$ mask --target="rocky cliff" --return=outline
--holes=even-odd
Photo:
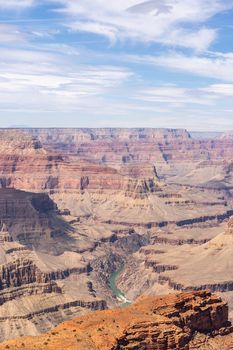
[[[191,138],[190,134],[186,130],[182,129],[148,128],[65,128],[61,129],[57,128],[51,128],[49,129],[23,129],[24,131],[29,133],[35,137],[40,138],[44,145],[45,143],[54,144],[68,144],[92,141],[103,140],[108,142],[115,141],[139,141],[143,140],[166,141],[173,141],[174,139],[183,140],[187,140]]]
[[[71,251],[64,251],[69,241],[68,234],[65,230],[57,237],[50,225],[60,224],[55,221],[54,204],[45,193],[41,195],[8,189],[0,190],[0,211],[1,215],[0,228],[0,340],[17,337],[25,334],[34,335],[46,331],[55,325],[73,316],[93,310],[100,310],[108,308],[105,300],[96,295],[94,289],[90,290],[89,286],[91,282],[88,276],[91,270],[89,261],[79,254]],[[36,243],[40,238],[43,242],[35,249]],[[62,247],[63,254],[59,253],[59,243]],[[66,225],[60,225],[60,230],[65,229]],[[18,234],[24,232],[24,239]],[[55,251],[56,255],[47,253]],[[40,252],[46,248],[47,252]],[[35,231],[35,221],[37,226]]]
[[[227,304],[217,297],[205,291],[154,298],[154,297],[141,298],[136,304],[124,309],[119,309],[108,311],[97,312],[62,324],[48,333],[36,338],[22,338],[18,340],[0,344],[0,349],[39,349],[58,350],[63,349],[78,350],[133,350],[149,350],[153,349],[164,350],[168,350],[172,349],[183,350],[194,349],[198,338],[199,344],[198,349],[211,349],[208,345],[208,338],[213,343],[218,342],[223,350],[229,349],[232,347],[224,347],[224,342],[228,340],[228,346],[233,346],[233,337],[231,333],[233,329],[228,321],[228,311]]]
[[[14,188],[28,191],[48,193],[57,204],[61,212],[71,213],[75,217],[87,215],[97,218],[102,222],[109,222],[129,226],[161,227],[163,223],[176,222],[191,224],[197,221],[206,221],[215,220],[219,215],[226,218],[231,207],[230,196],[225,191],[225,186],[221,194],[215,189],[192,185],[193,180],[201,176],[206,179],[206,167],[212,184],[214,188],[209,163],[204,166],[204,173],[196,174],[192,169],[198,166],[191,157],[184,168],[182,161],[170,163],[164,159],[164,153],[160,150],[168,144],[175,150],[174,142],[180,147],[176,153],[183,156],[197,147],[186,144],[193,141],[187,132],[180,130],[136,130],[134,135],[134,130],[120,130],[112,131],[112,137],[109,130],[96,130],[94,137],[91,133],[95,130],[88,130],[82,131],[73,129],[73,135],[70,130],[29,130],[24,132],[17,130],[13,131],[1,130],[3,137],[3,144],[0,159],[0,188]],[[83,131],[90,141],[86,148],[88,153],[83,157],[80,152],[67,152],[56,147],[53,142],[59,142],[59,138],[82,140],[80,135]],[[181,172],[184,178],[185,185],[178,183],[177,175]],[[103,142],[107,148],[105,153],[95,142]],[[187,185],[186,171],[192,170],[191,179]],[[125,151],[118,145],[114,152],[115,142],[123,142]],[[18,146],[17,140],[21,140],[23,147],[23,152]],[[216,170],[224,168],[226,164],[218,164]],[[104,161],[105,156],[110,157],[113,161]],[[35,141],[36,136],[41,137],[41,141]],[[114,159],[116,154],[121,160]],[[168,178],[164,177],[165,168]],[[136,146],[130,143],[136,141]],[[203,208],[206,214],[203,218]],[[186,151],[183,155],[183,147]],[[198,167],[199,172],[203,170]]]
[[[42,144],[51,149],[55,149],[67,153],[72,153],[84,158],[113,163],[125,163],[138,161],[143,162],[155,162],[168,163],[174,161],[192,161],[224,159],[232,159],[232,153],[233,139],[230,133],[219,138],[214,138],[207,137],[203,139],[192,138],[190,134],[185,130],[181,129],[157,129],[147,128],[133,129],[107,128],[105,129],[25,129],[24,131],[29,133],[40,140]]]
[[[0,236],[0,240],[6,241],[16,240],[30,247],[34,246],[35,247],[46,238],[48,240],[58,235],[60,231],[64,232],[68,230],[68,226],[57,214],[57,206],[46,193],[34,193],[17,190],[9,188],[5,189],[0,189],[0,220],[2,227]],[[4,230],[9,233],[10,236],[4,238]]]
[[[143,196],[153,192],[159,189],[159,181],[155,167],[152,165],[147,165],[142,172],[138,166],[130,167],[123,167],[119,169],[101,164],[95,164],[91,161],[83,160],[68,156],[64,157],[56,153],[50,151],[46,151],[38,140],[26,133],[19,131],[14,131],[0,130],[0,137],[1,141],[0,148],[1,152],[0,159],[0,188],[15,188],[28,191],[42,192],[40,191],[64,193],[75,192],[81,194],[86,190],[92,193],[103,193],[106,191],[116,191],[121,193],[126,196]]]
[[[150,243],[137,251],[126,263],[124,270],[118,279],[118,285],[126,294],[129,299],[134,299],[141,293],[158,294],[160,291],[166,293],[173,290],[181,291],[202,290],[208,289],[223,296],[229,300],[230,310],[232,310],[232,293],[233,289],[232,270],[233,234],[233,219],[231,218],[225,228],[220,229],[220,233],[213,238],[207,241],[191,242],[174,241],[161,235],[157,235],[150,239]],[[134,287],[136,280],[137,288]]]

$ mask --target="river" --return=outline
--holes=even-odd
[[[122,307],[125,307],[131,304],[131,302],[126,298],[124,293],[119,289],[118,288],[116,284],[116,280],[118,276],[122,271],[124,267],[125,266],[123,266],[116,270],[110,275],[109,280],[109,285],[112,291],[112,293],[117,299],[120,303],[121,308]]]

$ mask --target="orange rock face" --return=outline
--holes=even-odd
[[[13,341],[5,342],[0,345],[0,350],[5,349],[25,349],[30,350],[34,349],[61,350],[65,349],[74,350],[165,350],[175,349],[178,350],[201,349],[212,349],[205,346],[210,338],[212,344],[227,344],[228,348],[222,347],[223,350],[230,349],[233,344],[233,336],[231,336],[232,327],[228,321],[228,309],[227,304],[218,297],[212,295],[208,292],[202,291],[203,292],[183,293],[177,295],[173,294],[163,297],[142,297],[136,304],[124,309],[119,309],[97,312],[63,323],[48,333],[37,337],[26,338],[26,337]],[[196,347],[199,340],[199,345]]]

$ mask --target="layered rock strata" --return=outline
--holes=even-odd
[[[60,232],[67,232],[69,229],[69,225],[57,214],[57,206],[46,193],[36,193],[26,192],[9,188],[5,189],[0,189],[0,220],[1,224],[0,237],[0,242],[16,240],[30,247],[36,247],[41,242],[46,239],[47,241],[52,240],[53,237],[59,236]]]
[[[40,192],[44,191],[51,192],[55,191],[60,192],[67,192],[72,191],[78,193],[82,193],[86,190],[93,192],[101,193],[105,191],[120,191],[127,195],[139,197],[159,190],[159,180],[154,166],[145,166],[143,173],[139,167],[125,167],[118,169],[101,164],[96,164],[86,160],[82,160],[72,157],[64,157],[53,152],[47,151],[42,147],[40,142],[30,137],[29,134],[18,131],[1,131],[0,132],[1,143],[0,147],[1,151],[0,162],[0,187],[5,188],[11,187],[21,189],[28,191]]]
[[[24,338],[6,343],[0,344],[0,349],[10,348],[11,350],[27,348],[29,350],[36,348],[39,350],[52,349],[89,350],[152,350],[150,349],[167,350],[173,349],[182,350],[194,349],[198,338],[199,344],[198,349],[208,349],[208,340],[211,336],[212,343],[216,342],[223,345],[227,339],[228,345],[233,346],[233,337],[231,333],[233,329],[228,319],[228,311],[227,304],[217,297],[210,294],[209,292],[203,291],[155,298],[153,297],[141,298],[136,304],[124,309],[120,309],[98,312],[62,324],[48,333],[36,338]],[[223,346],[223,350],[228,349]]]
[[[118,285],[125,293],[130,300],[135,299],[140,293],[157,294],[162,292],[166,293],[173,290],[180,291],[203,290],[208,289],[219,294],[223,293],[224,298],[229,299],[230,310],[232,310],[232,293],[233,289],[232,268],[233,234],[233,219],[231,218],[226,226],[225,231],[218,234],[213,238],[198,244],[189,244],[192,242],[181,242],[177,241],[177,246],[173,240],[159,238],[151,238],[150,245],[146,245],[131,256],[125,264],[125,269],[118,278]],[[138,288],[133,287],[136,280]]]
[[[164,143],[172,144],[177,143],[189,152],[192,147],[187,146],[191,139],[187,132],[180,130],[92,130],[86,129],[84,130],[67,130],[28,130],[24,132],[17,130],[0,130],[0,138],[2,134],[0,165],[0,187],[22,189],[28,191],[49,193],[52,198],[57,204],[61,213],[66,213],[77,217],[87,215],[98,218],[98,221],[114,224],[143,226],[147,227],[167,225],[167,223],[175,222],[179,225],[191,225],[205,221],[220,220],[228,216],[232,207],[229,193],[223,193],[215,190],[193,187],[187,188],[180,184],[173,185],[161,178],[165,170],[169,181],[173,180],[178,181],[174,173],[179,174],[186,179],[192,176],[189,186],[191,185],[196,173],[186,176],[188,172],[199,165],[192,161],[185,168],[180,160],[171,166],[164,159],[165,155],[157,152],[154,142],[161,148]],[[70,141],[79,142],[87,138],[90,142],[87,146],[87,153],[84,157],[78,152],[65,152],[54,145],[61,138]],[[127,143],[125,146],[132,159],[127,161],[121,148],[114,150],[114,145],[119,142]],[[101,159],[94,159],[98,154],[98,142],[103,142],[109,148],[106,152],[100,148]],[[131,142],[136,142],[142,154],[137,157],[138,147],[130,149]],[[209,181],[213,181],[212,172],[208,171]],[[118,162],[111,154],[123,158]],[[103,161],[103,157],[110,157],[113,161]],[[218,164],[216,169],[221,170],[225,165]],[[35,137],[39,137],[41,141],[36,141]],[[149,142],[150,152],[146,148]],[[202,216],[204,208],[206,215]],[[208,163],[204,169],[209,168]],[[204,175],[198,173],[199,177]]]
[[[117,287],[123,291],[128,299],[133,300],[142,293],[155,294],[167,293],[174,288],[179,290],[208,288],[219,291],[232,290],[230,246],[215,243],[211,248],[212,238],[219,234],[222,222],[232,215],[232,142],[230,138],[218,140],[194,140],[185,130],[111,129],[92,129],[64,130],[0,130],[0,222],[0,299],[0,340],[24,335],[34,335],[46,331],[60,322],[95,309],[103,309],[119,304],[109,286],[109,278],[113,272],[124,266],[116,281]],[[153,333],[154,339],[162,332],[162,338],[169,338],[163,328],[151,331],[151,320],[144,319],[141,325],[129,327],[131,336]],[[130,340],[122,333],[121,343],[113,346],[120,346]],[[15,189],[31,192],[26,193]]]
[[[122,129],[118,128],[114,129],[25,129],[25,132],[29,133],[40,140],[44,145],[50,149],[55,149],[67,153],[77,154],[81,157],[100,161],[113,163],[146,162],[157,162],[166,163],[180,161],[199,161],[226,159],[232,159],[232,151],[233,141],[232,134],[229,133],[218,138],[213,138],[207,137],[202,139],[192,138],[190,134],[185,130],[179,129],[154,129],[150,128],[130,129]]]

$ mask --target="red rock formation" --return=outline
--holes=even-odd
[[[45,191],[65,193],[63,192],[81,193],[86,190],[92,193],[102,193],[106,191],[121,191],[123,194],[137,197],[146,195],[148,193],[155,192],[159,187],[157,174],[154,166],[126,167],[118,170],[114,168],[104,165],[92,163],[88,161],[78,159],[74,157],[65,157],[52,153],[48,153],[42,148],[40,143],[32,138],[27,134],[17,131],[8,131],[0,131],[0,137],[2,138],[0,148],[1,152],[0,159],[0,188],[14,188],[37,192]]]
[[[212,140],[208,139],[199,140],[191,138],[190,134],[186,130],[178,129],[144,129],[139,129],[43,129],[26,129],[24,130],[39,138],[46,147],[69,153],[74,153],[84,158],[113,163],[146,162],[192,161],[228,159],[232,159],[233,151],[233,139],[231,134],[226,135]]]
[[[206,334],[208,334],[220,344],[222,338],[222,345],[227,338],[228,345],[233,345],[232,327],[228,321],[228,311],[227,304],[217,297],[211,295],[210,293],[203,291],[155,298],[151,297],[141,298],[136,304],[124,309],[120,309],[97,312],[63,323],[48,333],[35,338],[22,338],[18,340],[11,341],[0,344],[0,349],[9,349],[14,350],[18,349],[59,350],[63,349],[78,350],[148,350],[156,349],[159,350],[168,350],[172,349],[181,350],[185,350],[194,349],[193,344],[197,343],[197,338],[199,335],[199,345],[198,349],[210,349],[206,347],[207,341]],[[223,350],[228,348],[222,347]]]

